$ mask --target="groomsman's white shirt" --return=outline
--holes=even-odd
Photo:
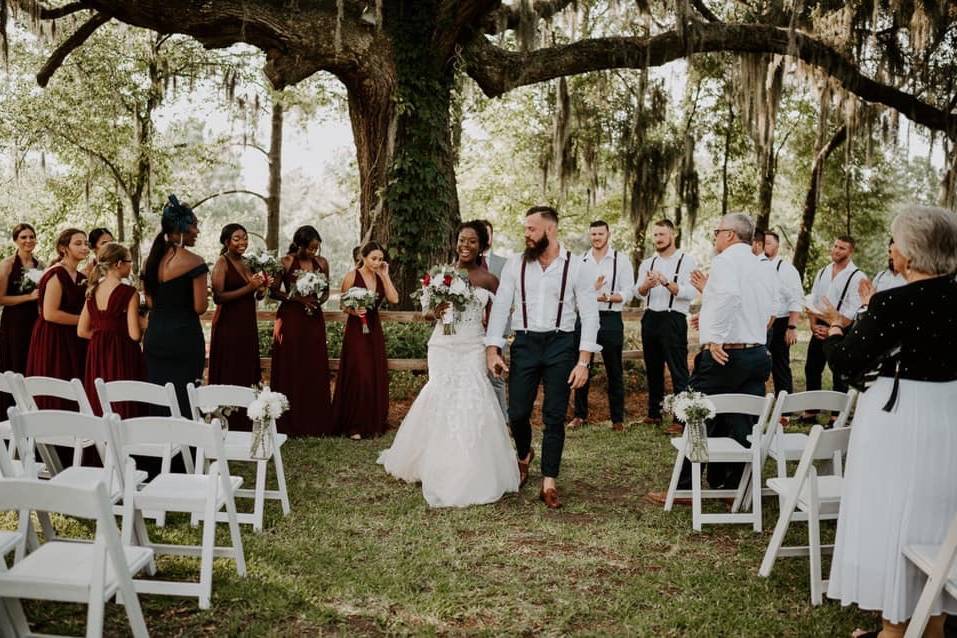
[[[794,266],[789,262],[783,260],[779,255],[769,261],[778,283],[778,295],[776,296],[774,316],[780,318],[789,316],[790,312],[802,312],[803,308],[804,293],[800,275]]]
[[[669,281],[674,281],[675,270],[680,259],[681,266],[678,272],[678,292],[669,308],[672,296],[669,290],[661,285],[657,285],[650,289],[644,297],[646,302],[646,309],[654,311],[665,311],[672,310],[688,315],[690,311],[690,305],[697,295],[697,291],[691,284],[690,279],[692,271],[696,269],[698,265],[694,257],[677,249],[670,257],[662,257],[658,255],[643,260],[639,266],[638,278],[634,290],[635,295],[642,296],[639,291],[641,285],[654,262],[654,269],[667,277]]]
[[[887,269],[879,272],[874,278],[873,283],[875,292],[879,292],[902,286],[907,284],[906,279],[899,273],[894,273]]]
[[[849,278],[853,275],[853,279],[847,287],[847,291],[841,304],[839,311],[841,315],[850,320],[854,320],[861,306],[861,301],[858,288],[860,281],[867,276],[862,270],[854,274],[858,269],[852,260],[847,265],[836,277],[832,278],[834,263],[829,264],[816,274],[811,293],[811,303],[817,310],[823,310],[824,306],[822,302],[825,297],[836,309],[840,301],[842,293]]]
[[[569,269],[559,330],[563,332],[574,332],[577,317],[581,318],[581,335],[579,350],[600,353],[601,347],[596,343],[599,324],[598,305],[593,285],[597,275],[591,265],[572,254]],[[527,330],[533,332],[554,332],[559,303],[563,270],[565,265],[567,250],[561,245],[559,255],[544,271],[537,260],[526,264],[525,282],[526,294]],[[511,328],[515,331],[522,331],[526,329],[523,323],[520,272],[523,255],[519,254],[509,258],[504,267],[488,323],[485,345],[504,348],[506,341],[503,336],[511,312]]]
[[[597,292],[592,285],[592,289],[596,298],[602,293],[610,295],[617,293],[622,296],[623,301],[619,303],[612,303],[610,308],[608,302],[598,302],[599,310],[606,311],[621,312],[625,305],[633,299],[634,279],[634,272],[629,258],[627,254],[617,252],[609,247],[600,263],[596,261],[592,250],[587,251],[582,259],[586,264],[590,264],[595,272],[595,279],[604,274],[604,287]],[[617,260],[617,273],[614,272],[614,265]],[[612,289],[613,278],[615,285]]]
[[[767,336],[767,325],[773,314],[776,285],[771,270],[752,253],[750,244],[735,243],[713,258],[708,281],[703,291],[701,311],[699,317],[700,342],[704,345],[710,343],[724,344],[731,343],[765,344]]]

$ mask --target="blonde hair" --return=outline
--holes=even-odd
[[[95,293],[98,287],[106,277],[109,271],[118,264],[122,262],[130,259],[130,251],[124,246],[118,243],[111,243],[107,244],[101,249],[97,258],[97,262],[88,282],[87,297],[92,297]]]

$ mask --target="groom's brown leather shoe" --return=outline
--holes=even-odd
[[[529,473],[529,467],[534,457],[534,450],[530,448],[528,458],[524,461],[520,459],[517,461],[520,478],[519,488],[523,487],[527,482]]]
[[[559,509],[561,506],[561,502],[559,498],[557,490],[555,488],[543,489],[540,492],[540,498],[549,509]]]

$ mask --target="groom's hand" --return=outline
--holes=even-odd
[[[568,383],[573,391],[582,387],[587,383],[589,375],[588,364],[578,363],[575,366],[569,376]]]
[[[486,349],[487,368],[490,374],[496,378],[502,378],[504,372],[508,372],[508,368],[505,363],[498,348],[491,346]]]

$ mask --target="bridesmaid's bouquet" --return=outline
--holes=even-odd
[[[251,441],[250,458],[262,460],[266,460],[271,457],[273,450],[273,436],[275,428],[275,421],[289,409],[289,403],[287,398],[284,394],[272,391],[268,386],[263,386],[257,393],[256,397],[247,407],[247,416],[253,423]]]
[[[276,255],[266,250],[260,252],[244,255],[243,259],[253,273],[262,273],[268,277],[273,278],[281,274],[283,270],[282,264]]]
[[[36,268],[30,268],[23,272],[18,283],[18,288],[22,294],[27,294],[36,289],[43,275],[43,270]]]
[[[676,395],[668,395],[662,403],[663,411],[673,414],[675,418],[686,424],[685,430],[688,437],[688,448],[686,452],[687,458],[693,462],[707,462],[709,456],[705,421],[715,416],[716,410],[714,405],[708,397],[702,393],[691,390],[687,390]]]
[[[474,297],[474,291],[469,282],[467,271],[458,268],[451,263],[434,267],[420,278],[421,288],[412,294],[413,298],[419,299],[423,307],[432,310],[444,303],[449,304],[441,317],[443,328],[443,334],[449,335],[455,334],[455,313],[464,311],[467,305]]]
[[[295,272],[295,280],[292,292],[292,296],[297,297],[307,297],[314,296],[319,297],[324,291],[328,289],[328,280],[325,274],[321,272],[300,270]],[[306,313],[312,315],[312,310],[306,305]]]
[[[368,310],[374,308],[376,301],[376,294],[372,291],[366,288],[358,287],[351,287],[343,295],[341,299],[341,305],[343,308],[350,309],[357,311],[361,309]],[[364,314],[359,316],[362,324],[362,333],[367,335],[370,331],[368,325],[367,318]]]

